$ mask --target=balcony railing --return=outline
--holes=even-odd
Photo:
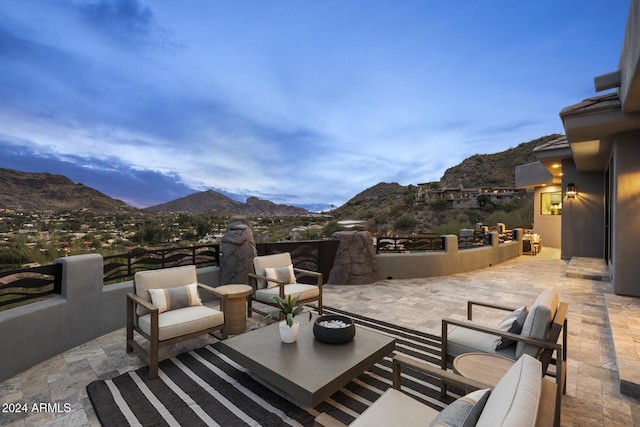
[[[440,251],[444,250],[444,240],[442,236],[430,235],[422,235],[424,236],[384,237],[376,237],[376,253],[385,252],[418,251]]]
[[[15,270],[0,271],[0,310],[7,309],[44,299],[56,294],[61,294],[62,272],[62,265],[58,264],[47,265]]]
[[[134,251],[124,254],[113,255],[104,257],[104,270],[103,279],[105,284],[120,282],[124,280],[131,280],[136,272],[151,269],[158,269],[185,265],[208,266],[220,264],[220,245],[215,244],[213,245],[205,245]]]
[[[474,233],[473,235],[465,236],[458,236],[458,249],[468,249],[486,246],[491,246],[491,239],[490,234],[486,233]]]

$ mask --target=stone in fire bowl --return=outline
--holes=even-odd
[[[341,344],[349,342],[354,338],[356,330],[353,319],[345,316],[337,315],[325,315],[317,318],[314,323],[313,330],[314,335],[319,341],[330,344]],[[321,326],[320,323],[326,321],[331,321],[333,320],[340,320],[348,325],[347,327],[337,328],[333,328]]]

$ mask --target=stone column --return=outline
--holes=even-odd
[[[247,274],[253,271],[253,259],[257,254],[254,235],[254,231],[247,217],[233,216],[222,239],[221,276],[221,285],[234,283],[241,284],[247,284]]]
[[[340,231],[332,234],[330,238],[340,240],[340,242],[327,283],[341,285],[355,285],[373,283],[378,280],[376,257],[372,235],[367,231],[356,232],[354,231]]]

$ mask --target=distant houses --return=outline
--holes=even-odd
[[[428,204],[437,203],[446,203],[446,207],[464,209],[481,207],[487,203],[491,203],[495,205],[509,202],[522,196],[525,190],[512,187],[493,187],[463,188],[462,186],[453,188],[434,188],[428,183],[418,184],[418,192],[416,197],[416,201]]]

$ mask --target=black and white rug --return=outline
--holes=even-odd
[[[159,379],[149,381],[147,366],[109,380],[94,381],[86,387],[100,422],[105,426],[233,426],[240,425],[273,426],[289,425],[298,426],[312,426],[315,417],[324,412],[347,424],[351,422],[392,385],[391,355],[385,358],[315,408],[299,407],[252,379],[244,368],[230,360],[218,351],[218,342],[161,362],[159,368]],[[327,313],[343,314],[352,317],[358,325],[396,338],[396,353],[402,353],[429,361],[439,366],[440,337],[409,329],[330,308],[325,308]],[[459,396],[453,393],[441,399],[439,383],[432,378],[406,370],[402,380],[403,390],[424,403],[439,410]]]

